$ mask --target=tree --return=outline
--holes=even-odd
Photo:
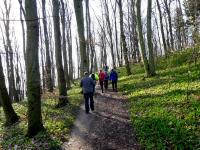
[[[39,35],[39,24],[37,19],[35,18],[38,18],[37,13],[37,7],[36,0],[26,0],[25,2],[26,20],[27,27],[27,31],[26,58],[26,63],[27,83],[27,87],[28,107],[28,131],[27,136],[31,137],[35,135],[44,129],[42,121],[41,108],[41,97],[40,93],[41,91],[40,86],[40,82],[39,61],[38,55]]]
[[[120,28],[121,38],[121,42],[123,50],[125,63],[127,74],[127,75],[131,75],[131,70],[129,64],[128,56],[127,54],[128,50],[127,49],[125,37],[124,33],[123,24],[123,16],[122,5],[121,0],[118,0],[119,11],[120,19]]]
[[[4,49],[5,47],[6,55],[7,71],[8,76],[9,88],[9,96],[11,100],[11,101],[15,101],[17,102],[19,101],[19,97],[17,92],[16,89],[15,81],[14,66],[14,59],[13,61],[14,54],[13,50],[12,43],[10,35],[10,21],[9,19],[10,15],[11,5],[10,1],[8,4],[6,0],[4,0],[4,4],[6,12],[2,14],[5,20],[3,22],[5,30],[5,37],[3,37]]]
[[[45,40],[46,54],[46,59],[45,66],[46,74],[45,72],[46,76],[45,80],[46,84],[46,87],[49,92],[53,92],[53,85],[52,81],[51,66],[50,53],[49,44],[49,40],[47,28],[46,12],[46,6],[45,8],[46,2],[46,0],[42,0],[42,12],[44,19],[41,21],[43,21],[44,35]]]
[[[200,1],[198,0],[185,0],[184,4],[185,6],[185,11],[188,18],[187,21],[187,25],[192,27],[193,29],[193,34],[192,32],[193,40],[195,44],[199,42],[200,37],[199,32],[199,26],[198,19],[200,15]]]
[[[144,66],[145,72],[147,76],[150,76],[150,71],[148,62],[146,54],[144,39],[143,34],[142,28],[141,13],[141,0],[137,0],[136,2],[137,14],[136,16],[137,20],[137,27],[138,37],[140,44],[141,53]]]
[[[59,0],[52,0],[53,6],[53,12],[54,32],[55,50],[56,65],[57,71],[58,82],[59,96],[59,101],[57,107],[61,107],[66,105],[68,102],[66,95],[67,96],[66,82],[65,79],[64,71],[62,63],[62,59],[61,42],[60,24],[59,13]]]
[[[166,56],[168,54],[166,41],[164,32],[163,23],[162,18],[163,20],[162,13],[160,5],[159,0],[156,0],[157,4],[157,6],[159,13],[160,27],[162,38],[163,45],[165,54]]]
[[[64,68],[65,78],[68,90],[70,88],[71,88],[69,77],[68,64],[67,57],[66,42],[66,34],[64,33],[66,33],[65,29],[66,31],[66,26],[65,13],[66,15],[65,10],[65,6],[63,0],[61,0],[61,16],[62,32],[62,48],[63,56],[64,64]]]
[[[19,120],[19,115],[18,117],[14,110],[11,104],[11,99],[10,99],[6,88],[4,75],[3,70],[2,62],[1,58],[1,54],[0,56],[0,82],[1,80],[0,85],[0,97],[2,106],[5,114],[6,122],[5,124],[7,125],[11,125],[15,123]]]
[[[22,28],[22,32],[23,44],[23,49],[24,59],[25,57],[25,48],[26,50],[25,43],[25,29],[24,25],[23,16],[25,17],[25,11],[22,4],[22,0],[18,0],[18,1],[20,5],[20,20]]]
[[[66,33],[67,37],[66,35],[67,40],[68,50],[68,58],[69,66],[68,64],[69,68],[68,66],[69,70],[69,83],[70,81],[73,82],[73,63],[72,48],[72,34],[71,32],[72,28],[71,30],[72,15],[71,11],[68,5],[66,3],[66,17],[67,19],[66,24],[66,28],[67,32]]]
[[[85,71],[90,71],[88,70],[89,66],[89,65],[87,57],[86,46],[84,34],[84,22],[83,13],[82,0],[74,0],[74,6],[76,18],[78,33],[79,39],[80,51],[81,61],[80,72],[82,77]]]
[[[110,2],[112,6],[114,21],[115,35],[115,47],[117,54],[118,63],[121,68],[122,66],[122,60],[120,60],[119,50],[118,39],[117,23],[117,15],[116,17],[117,12],[116,14],[117,8],[117,2],[114,3],[114,7],[113,5],[111,1],[111,0],[110,1]]]
[[[164,2],[165,6],[168,19],[168,23],[169,27],[170,38],[171,50],[174,50],[174,42],[173,33],[172,26],[171,11],[170,6],[172,1],[170,0],[164,0]]]
[[[147,16],[147,38],[149,53],[149,65],[150,75],[153,76],[157,73],[155,73],[155,69],[154,54],[153,50],[152,35],[152,25],[151,21],[152,15],[152,0],[148,0]]]
[[[110,14],[108,6],[107,0],[104,0],[105,17],[106,21],[106,25],[109,37],[109,43],[108,43],[110,47],[111,51],[112,65],[113,68],[116,68],[116,65],[114,52],[113,37],[113,31],[111,25],[110,16],[109,18]]]

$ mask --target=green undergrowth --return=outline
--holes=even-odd
[[[31,139],[25,137],[27,130],[27,103],[26,101],[18,103],[13,104],[15,110],[20,117],[20,122],[10,127],[4,127],[3,124],[4,120],[4,116],[2,108],[0,108],[1,112],[0,117],[0,149],[61,149],[62,143],[67,141],[69,137],[70,130],[75,120],[76,115],[82,100],[82,96],[80,94],[80,88],[74,87],[68,92],[69,98],[69,104],[64,107],[59,109],[55,107],[57,103],[57,96],[49,93],[45,95],[42,101],[42,111],[43,123],[46,131],[40,133]]]
[[[156,62],[157,74],[155,77],[145,78],[143,66],[140,63],[132,66],[133,75],[126,76],[125,72],[125,68],[119,68],[119,73],[120,77],[119,84],[119,88],[124,94],[128,95],[129,103],[129,109],[131,116],[131,120],[136,132],[140,144],[146,149],[196,149],[200,149],[200,61],[196,61],[196,55],[193,50],[185,50],[171,55],[167,58],[159,58]]]

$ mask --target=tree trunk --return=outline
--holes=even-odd
[[[115,48],[116,50],[118,63],[121,68],[122,66],[122,61],[121,63],[119,52],[120,54],[119,49],[118,45],[119,47],[118,43],[118,38],[117,23],[116,11],[117,9],[117,4],[116,1],[114,6],[112,6],[113,14],[114,14],[113,18],[114,16],[114,21],[115,35]]]
[[[71,26],[71,22],[72,18],[70,17],[72,17],[69,11],[69,7],[67,7],[67,36],[68,50],[69,65],[69,82],[71,81],[73,84],[73,63],[72,48],[72,39]]]
[[[19,120],[19,118],[15,112],[11,104],[11,100],[10,99],[6,88],[4,75],[3,70],[2,62],[1,58],[1,54],[0,56],[0,82],[1,80],[0,85],[0,97],[3,109],[5,114],[6,122],[5,124],[7,125],[11,125],[15,123]]]
[[[25,58],[25,48],[26,50],[25,43],[25,39],[26,41],[25,36],[25,29],[24,25],[23,16],[25,17],[25,11],[22,4],[22,0],[18,0],[18,1],[20,5],[20,20],[22,28],[22,32],[23,46],[23,50],[24,60]]]
[[[55,48],[56,67],[57,69],[58,84],[59,92],[59,101],[57,107],[61,107],[66,105],[68,102],[67,97],[67,93],[65,77],[62,62],[62,58],[61,41],[60,25],[60,21],[59,17],[55,17],[53,18],[54,26]],[[53,6],[53,16],[59,16],[59,0],[52,0]]]
[[[147,16],[147,39],[149,51],[149,65],[150,75],[153,76],[157,73],[155,73],[155,69],[154,54],[153,50],[152,35],[152,25],[151,21],[152,15],[152,0],[148,0]]]
[[[46,59],[45,66],[46,74],[45,72],[46,76],[45,80],[46,84],[46,87],[48,91],[49,92],[53,92],[53,85],[52,81],[51,66],[50,54],[49,43],[49,38],[47,28],[46,12],[46,0],[42,0],[42,12],[44,19],[42,19],[43,23],[44,33],[45,42],[46,52]]]
[[[84,22],[83,13],[82,0],[74,0],[74,4],[76,19],[78,32],[79,40],[80,49],[81,63],[80,69],[81,73],[81,75],[82,77],[85,71],[90,71],[88,70],[89,66],[88,68],[89,64],[88,61],[87,57],[88,58],[86,50],[86,46],[84,34]]]
[[[112,29],[109,15],[110,13],[109,12],[107,0],[104,0],[105,13],[106,21],[107,29],[109,37],[109,42],[110,40],[109,44],[111,51],[112,64],[112,68],[116,68],[116,65],[114,51],[113,41],[112,37],[113,33]]]
[[[35,135],[39,132],[44,129],[42,121],[41,108],[40,81],[39,62],[38,55],[39,35],[39,25],[38,21],[34,18],[38,18],[37,13],[37,7],[36,0],[26,0],[25,3],[26,16],[26,20],[32,20],[26,22],[27,26],[27,33],[26,56],[26,60],[27,86],[28,107],[28,131],[27,136],[31,137]]]
[[[40,51],[39,49],[40,53],[40,58],[39,56],[40,60],[39,62],[41,62],[41,66],[42,70],[41,74],[42,80],[41,93],[45,93],[46,82],[45,81],[45,73],[44,58],[44,51],[43,53],[44,50],[42,44],[43,46],[43,42],[42,38],[43,36],[41,30],[41,26],[39,26],[39,31],[40,45]]]
[[[141,0],[137,0],[136,4],[137,10],[137,17],[136,15],[137,19],[137,27],[138,33],[140,44],[142,59],[144,64],[144,68],[147,76],[151,75],[150,74],[150,71],[148,62],[146,54],[145,45],[144,41],[142,28],[141,15]]]
[[[123,16],[122,5],[121,0],[119,0],[118,3],[119,9],[120,21],[120,25],[121,39],[122,46],[123,50],[125,63],[127,74],[127,75],[131,75],[131,69],[130,69],[128,57],[127,52],[128,52],[125,38],[123,26]]]
[[[165,55],[167,55],[168,54],[166,42],[165,37],[164,31],[162,18],[162,14],[160,6],[159,0],[155,0],[157,1],[157,5],[159,13],[160,26],[162,38],[163,46]]]
[[[171,49],[173,52],[174,48],[174,41],[173,37],[172,24],[171,17],[170,4],[171,3],[170,1],[168,6],[168,0],[164,0],[164,2],[167,14],[168,18],[169,28],[170,37]]]
[[[19,100],[18,94],[16,90],[15,81],[14,69],[13,58],[14,52],[13,54],[13,49],[11,44],[10,31],[10,21],[9,19],[11,7],[11,3],[4,0],[4,6],[6,11],[4,15],[3,13],[3,17],[5,20],[3,22],[5,30],[5,39],[3,38],[4,47],[6,51],[6,58],[8,74],[9,90],[9,94],[11,101],[15,101],[18,102]]]
[[[63,54],[64,66],[65,78],[68,90],[70,88],[71,88],[69,77],[68,64],[67,57],[66,42],[66,36],[65,32],[66,26],[65,13],[66,15],[65,10],[65,8],[63,0],[61,0],[61,9],[62,7],[61,11],[62,9],[61,13],[61,17],[62,29],[62,50]]]

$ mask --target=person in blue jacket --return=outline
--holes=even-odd
[[[117,89],[118,75],[117,73],[113,68],[110,73],[110,79],[112,83],[112,87],[113,91],[117,92],[118,90]]]
[[[87,114],[89,113],[90,109],[93,111],[94,111],[94,104],[93,95],[95,83],[93,79],[90,76],[89,78],[89,74],[90,73],[86,72],[83,74],[85,75],[82,79],[80,83],[80,87],[82,87],[83,93],[85,100],[85,110]],[[90,107],[89,105],[90,103]]]

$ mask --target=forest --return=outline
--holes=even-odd
[[[82,149],[86,150],[107,149],[200,149],[200,0],[194,0],[17,0],[0,0],[0,149],[69,149],[74,150]],[[107,91],[101,93],[97,82],[94,99],[95,111],[87,116],[84,112],[84,97],[81,91],[80,82],[86,71],[90,74],[99,72],[106,64],[111,72],[113,68],[118,74],[118,92],[113,92],[110,83]]]

